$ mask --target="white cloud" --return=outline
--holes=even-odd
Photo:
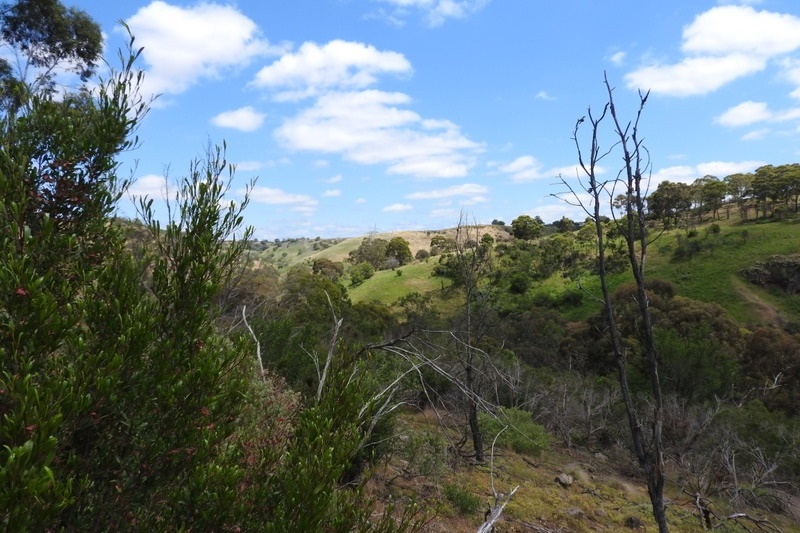
[[[367,203],[367,200],[363,198],[359,198],[355,200],[356,205],[357,204],[363,204]]]
[[[629,73],[625,78],[629,87],[675,96],[688,96],[710,93],[737,79],[763,70],[770,60],[792,52],[800,48],[800,18],[791,15],[765,11],[757,11],[751,7],[739,5],[727,5],[713,8],[697,16],[692,23],[684,27],[682,49],[686,56],[676,64],[658,64],[647,65]]]
[[[329,93],[319,98],[312,107],[289,119],[276,132],[276,137],[290,149],[342,154],[345,159],[362,164],[386,164],[388,173],[409,175],[424,178],[447,178],[464,176],[474,164],[475,155],[483,146],[466,138],[455,125],[448,121],[426,121],[416,113],[400,107],[409,103],[411,99],[403,93],[368,90],[366,91]]]
[[[690,183],[697,179],[707,175],[715,176],[721,179],[731,174],[751,172],[766,163],[759,161],[744,161],[736,162],[714,161],[697,164],[693,166],[685,165],[668,167],[661,169],[653,174],[651,178],[650,189],[653,192],[659,183],[666,180],[674,182]]]
[[[339,174],[334,176],[333,176],[323,181],[326,183],[329,184],[334,184],[339,183],[343,181],[343,177]]]
[[[763,102],[745,101],[727,110],[721,115],[714,120],[723,126],[732,127],[749,125],[760,122],[781,122],[792,121],[800,119],[800,108],[791,108],[779,111],[770,110],[767,104]]]
[[[244,171],[244,172],[260,170],[264,166],[262,162],[256,161],[240,161],[235,164],[237,171]]]
[[[167,182],[165,176],[161,175],[155,175],[152,174],[138,177],[133,184],[129,187],[127,192],[130,197],[135,198],[139,197],[162,198],[165,194],[167,186]]]
[[[481,199],[483,194],[488,193],[488,188],[481,185],[472,183],[442,189],[412,193],[405,196],[406,199],[413,200],[426,200],[448,198],[456,196],[469,196],[477,199]]]
[[[270,205],[282,205],[289,206],[294,211],[302,213],[312,213],[317,209],[318,201],[307,195],[289,193],[280,189],[255,186],[250,193],[250,199],[254,202]]]
[[[252,86],[281,90],[277,98],[284,100],[295,100],[315,96],[333,89],[362,89],[375,84],[378,74],[408,74],[412,71],[411,65],[402,54],[390,51],[379,51],[373,46],[361,43],[335,40],[322,46],[311,42],[305,42],[296,53],[288,53],[272,64],[261,69],[256,75]]]
[[[622,65],[626,57],[626,53],[623,51],[617,51],[608,57],[608,60],[613,64],[617,66]]]
[[[764,129],[760,129],[749,132],[745,134],[740,139],[746,141],[755,140],[759,140],[767,136],[772,130],[765,128]]]
[[[521,156],[510,163],[499,166],[498,169],[502,172],[510,175],[511,180],[517,182],[529,181],[538,179],[544,176],[541,164],[534,156]]]
[[[395,24],[399,24],[413,12],[420,13],[431,27],[439,26],[449,19],[461,19],[479,11],[489,4],[491,0],[375,0],[390,6],[390,13],[384,13],[383,17]]]
[[[697,16],[693,22],[684,29],[682,50],[691,54],[727,55],[740,53],[764,57],[770,57],[785,54],[800,48],[800,18],[791,15],[764,11],[758,11],[746,6],[723,6],[713,8]]]
[[[535,96],[536,99],[550,101],[554,100],[556,99],[547,92],[548,91],[540,90]]]
[[[387,212],[402,212],[411,210],[414,208],[409,204],[396,203],[390,205],[383,208],[382,211]]]
[[[625,76],[628,88],[649,90],[653,93],[660,93],[675,96],[689,96],[705,94],[714,91],[736,79],[763,70],[766,65],[765,58],[741,54],[733,54],[720,57],[700,57],[688,58],[675,65],[654,65],[641,68]]]
[[[137,40],[136,44],[144,47],[142,58],[148,68],[145,78],[145,91],[155,94],[159,93],[180,94],[202,79],[218,77],[226,71],[246,65],[255,57],[269,53],[271,49],[266,40],[262,39],[255,23],[231,6],[205,2],[189,7],[174,6],[160,0],[156,0],[141,9],[126,21]]]
[[[326,197],[337,197],[341,196],[342,192],[340,189],[331,189],[324,191],[323,196]]]
[[[773,115],[768,109],[767,104],[763,102],[745,101],[727,110],[721,115],[714,120],[721,125],[731,127],[747,125],[762,121],[769,120]]]
[[[235,110],[222,112],[211,119],[212,124],[220,127],[236,129],[245,132],[252,132],[259,128],[263,123],[266,115],[256,111],[252,106],[246,106]]]

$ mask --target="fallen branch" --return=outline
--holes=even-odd
[[[477,531],[477,533],[491,533],[494,529],[494,525],[499,519],[505,507],[520,486],[516,486],[508,495],[498,494],[495,495],[495,505],[489,509],[487,520],[481,525]]]

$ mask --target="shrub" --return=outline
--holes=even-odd
[[[349,273],[352,286],[356,286],[371,278],[374,274],[375,270],[371,263],[366,262],[362,262],[351,268]]]
[[[537,455],[548,447],[550,441],[544,428],[534,422],[531,413],[520,409],[512,408],[499,408],[494,416],[484,413],[479,414],[479,421],[482,431],[488,442],[497,436],[497,444],[503,447],[510,448],[516,452],[531,455]]]
[[[476,513],[481,503],[481,499],[462,488],[457,486],[448,484],[444,486],[444,492],[447,499],[461,515],[471,515]]]

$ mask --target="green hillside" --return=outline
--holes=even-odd
[[[777,289],[764,289],[748,283],[739,274],[740,270],[776,255],[787,255],[800,252],[800,224],[796,220],[761,223],[743,223],[736,218],[697,225],[695,237],[687,237],[687,231],[675,230],[662,234],[650,245],[646,269],[647,278],[667,280],[675,284],[681,296],[721,305],[735,318],[744,324],[772,323],[776,320],[787,322],[800,322],[800,300]],[[435,292],[442,288],[441,280],[428,279],[437,258],[431,258],[424,262],[402,267],[402,276],[393,271],[379,272],[360,286],[348,289],[354,301],[377,301],[388,304],[411,292]],[[531,293],[545,295],[556,299],[566,292],[587,292],[580,306],[562,309],[566,316],[577,321],[597,312],[598,305],[588,294],[600,295],[598,277],[586,271],[576,279],[567,279],[559,273],[531,288]],[[612,288],[633,280],[630,274],[626,272],[611,276]],[[688,243],[697,247],[698,251],[689,256],[678,258],[676,252],[682,247]],[[355,249],[357,241],[347,240],[330,249]],[[719,225],[720,233],[710,233],[711,224]],[[329,254],[328,249],[318,256]]]

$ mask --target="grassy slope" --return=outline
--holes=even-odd
[[[763,289],[748,283],[738,274],[740,270],[775,255],[800,253],[800,225],[796,222],[779,222],[760,224],[731,224],[720,221],[720,234],[703,236],[702,227],[698,238],[715,245],[711,250],[702,252],[694,258],[680,261],[671,260],[670,251],[674,249],[677,236],[671,236],[663,243],[657,242],[653,248],[661,247],[662,253],[653,255],[649,266],[650,276],[670,280],[678,286],[679,294],[702,301],[717,303],[727,309],[734,318],[744,323],[760,323],[765,318],[762,307],[753,304],[756,300],[773,307],[787,320],[800,321],[800,304],[795,297],[791,297],[779,291]]]
[[[800,322],[800,301],[795,297],[785,294],[778,290],[763,289],[748,283],[738,274],[740,270],[772,256],[800,253],[800,224],[796,221],[761,223],[742,223],[734,218],[715,222],[720,225],[720,233],[715,235],[707,233],[710,222],[698,227],[698,235],[692,239],[710,247],[691,258],[676,260],[673,255],[678,246],[678,239],[687,236],[684,231],[673,231],[662,235],[650,245],[645,272],[647,279],[665,279],[675,284],[681,296],[721,305],[738,321],[746,325],[765,323]],[[555,294],[568,290],[578,290],[578,283],[554,276],[533,291]],[[565,317],[572,320],[581,320],[598,311],[599,305],[592,297],[586,297],[580,307],[564,310]],[[580,286],[592,295],[601,296],[597,276],[587,275],[580,280]],[[611,275],[609,280],[612,290],[621,284],[633,281],[631,273]]]
[[[645,274],[650,279],[665,279],[675,284],[681,296],[722,305],[738,321],[745,325],[786,322],[800,322],[800,299],[774,290],[760,288],[744,281],[737,273],[742,269],[774,255],[800,253],[800,221],[760,223],[742,223],[736,218],[719,220],[720,234],[706,234],[711,222],[697,227],[698,235],[692,239],[710,247],[690,259],[674,260],[674,251],[678,246],[678,238],[685,238],[685,232],[676,230],[662,235],[650,245]],[[436,292],[441,286],[441,280],[429,276],[436,259],[432,258],[426,263],[416,263],[402,267],[403,274],[398,277],[394,271],[378,272],[373,278],[350,290],[352,301],[377,301],[388,304],[411,292]],[[577,282],[557,275],[531,290],[556,296],[566,291],[584,290],[587,294],[579,307],[561,310],[568,320],[582,320],[599,311],[599,304],[596,299],[587,295],[601,296],[599,282],[596,276],[586,274]],[[360,239],[350,239],[317,254],[336,260],[347,256],[346,252],[358,246]],[[627,272],[610,276],[611,290],[623,283],[632,282],[632,276]],[[431,232],[405,232],[416,234],[417,242],[426,239]],[[445,301],[442,308],[451,307]]]
[[[587,533],[597,531],[633,531],[625,522],[632,519],[640,521],[646,531],[656,530],[646,489],[630,463],[630,457],[608,457],[602,454],[554,446],[537,457],[530,457],[500,448],[496,449],[495,460],[481,465],[467,465],[445,461],[438,470],[428,463],[429,475],[415,477],[402,474],[410,468],[407,460],[399,457],[404,452],[398,451],[388,463],[379,467],[370,485],[370,492],[384,499],[390,496],[414,496],[427,512],[436,514],[424,531],[455,533],[474,532],[482,522],[486,508],[492,501],[492,480],[496,491],[506,494],[515,487],[520,487],[509,503],[497,525],[497,532],[528,531]],[[669,505],[668,515],[672,532],[697,533],[704,531],[690,499],[676,485],[667,485],[665,492]],[[436,417],[432,412],[405,413],[399,418],[400,435],[438,433]],[[476,498],[479,503],[474,511],[463,513],[447,495],[447,486],[459,488]],[[800,532],[800,523],[788,516],[769,516],[770,520],[785,533]],[[570,474],[576,481],[565,489],[554,481],[560,473]],[[720,501],[715,510],[722,516],[733,512]],[[627,465],[627,473],[621,472],[620,465]],[[742,527],[723,531],[745,531]]]
[[[359,286],[349,289],[349,295],[354,303],[366,301],[376,301],[388,305],[392,304],[404,295],[414,292],[418,292],[424,294],[433,292],[442,288],[442,282],[440,278],[431,277],[431,273],[436,263],[436,258],[432,258],[427,261],[417,262],[392,270],[379,271],[371,278]]]

